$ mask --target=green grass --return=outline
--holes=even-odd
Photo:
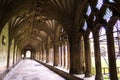
[[[101,57],[101,60],[102,64],[101,62],[102,68],[102,73],[104,73],[104,72],[103,68],[107,68],[105,70],[106,73],[109,73],[109,70],[108,65],[103,57]],[[92,72],[91,70],[93,76],[94,74],[95,76],[95,60],[93,56],[92,58]],[[109,74],[105,74],[104,76],[103,74],[104,80],[109,80]],[[120,67],[120,59],[117,59],[116,62],[117,67]],[[120,74],[118,74],[119,80],[120,78]]]

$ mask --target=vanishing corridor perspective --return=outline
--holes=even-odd
[[[120,80],[120,0],[0,0],[0,80]]]

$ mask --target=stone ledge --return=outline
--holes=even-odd
[[[7,69],[1,73],[0,74],[0,80],[3,80],[6,75],[11,71],[11,69],[15,67],[19,62],[17,63],[11,67]]]
[[[35,59],[35,61],[39,62],[40,63],[50,69],[58,74],[63,77],[67,79],[65,80],[84,80],[75,76],[73,76],[73,75],[63,71],[58,69],[55,67],[42,62]]]
[[[0,74],[0,80],[4,80],[2,79],[8,74],[10,70],[8,69],[6,70],[1,73]]]

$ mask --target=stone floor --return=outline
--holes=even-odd
[[[16,67],[12,69],[13,70],[9,72],[3,80],[65,80],[65,79],[49,69],[44,66],[33,60],[25,59],[27,60],[22,60]]]

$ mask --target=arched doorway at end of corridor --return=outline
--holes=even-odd
[[[30,50],[27,50],[27,52],[26,50],[24,54],[22,54],[22,58],[29,58],[27,59],[31,58],[31,54],[32,54]]]

